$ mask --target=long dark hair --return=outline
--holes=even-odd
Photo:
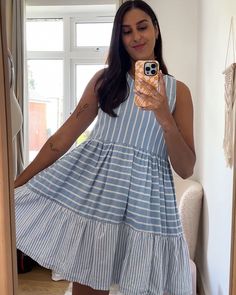
[[[122,30],[121,30],[124,14],[130,10],[137,8],[142,10],[149,15],[152,20],[153,25],[158,28],[159,33],[156,42],[154,50],[154,54],[160,65],[160,68],[164,74],[168,74],[167,68],[163,60],[162,53],[162,39],[159,24],[156,15],[150,6],[145,2],[141,0],[125,1],[119,8],[115,16],[107,62],[108,66],[100,76],[96,84],[100,108],[109,115],[115,117],[117,116],[113,110],[126,100],[129,94],[129,88],[126,77],[127,73],[131,68],[131,60],[123,45],[122,38]]]

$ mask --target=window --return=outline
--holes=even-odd
[[[61,124],[63,120],[63,115],[62,111],[63,107],[63,60],[51,60],[28,60],[27,67],[28,65],[28,114],[29,154],[29,159],[32,160],[45,142],[58,128]],[[45,75],[45,69],[47,73]]]
[[[27,18],[26,28],[27,44],[26,46],[28,51],[63,51],[63,19],[49,19],[31,18]]]
[[[104,68],[109,46],[114,16],[117,5],[116,1],[110,1],[111,3],[104,5],[66,5],[40,6],[40,0],[34,0],[34,4],[26,6],[26,44],[27,56],[26,60],[27,78],[26,92],[27,94],[27,106],[28,114],[27,118],[26,143],[26,154],[27,162],[31,162],[47,139],[57,130],[68,117],[79,101],[86,85],[91,78],[99,69]],[[75,144],[78,144],[85,140],[94,126],[94,122],[80,137]],[[28,0],[28,4],[33,1]],[[38,7],[35,3],[38,2]]]
[[[77,47],[82,46],[109,46],[109,44],[112,28],[112,23],[106,23],[108,22],[104,23],[77,23],[76,26],[76,43]]]

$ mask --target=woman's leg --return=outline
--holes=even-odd
[[[79,284],[80,283],[73,283],[72,294],[73,295],[109,295],[109,291],[96,290],[91,288],[91,287]]]

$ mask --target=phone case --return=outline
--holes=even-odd
[[[150,90],[145,87],[138,79],[140,78],[144,80],[149,84],[158,89],[159,77],[159,63],[155,60],[145,60],[147,61],[139,60],[141,61],[136,61],[135,66],[135,80],[134,82],[135,90],[143,93],[147,95],[150,95]],[[144,107],[148,107],[149,103],[142,98],[135,94],[134,99],[135,104],[139,107],[143,108]],[[155,70],[152,70],[152,66],[154,68],[155,65]]]

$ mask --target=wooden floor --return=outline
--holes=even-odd
[[[51,271],[47,269],[37,266],[31,271],[27,273],[18,275],[18,295],[71,295],[71,288],[69,288],[69,282],[65,281],[60,281],[54,282],[56,281],[51,280]],[[111,288],[109,295],[124,295],[118,292],[117,286],[113,285]]]
[[[69,282],[64,281],[60,281],[56,282],[51,280],[51,271],[40,267],[35,267],[32,271],[24,274],[19,274],[18,277],[18,295],[64,295],[65,293],[69,295],[70,293],[71,292],[66,292],[69,286]]]

